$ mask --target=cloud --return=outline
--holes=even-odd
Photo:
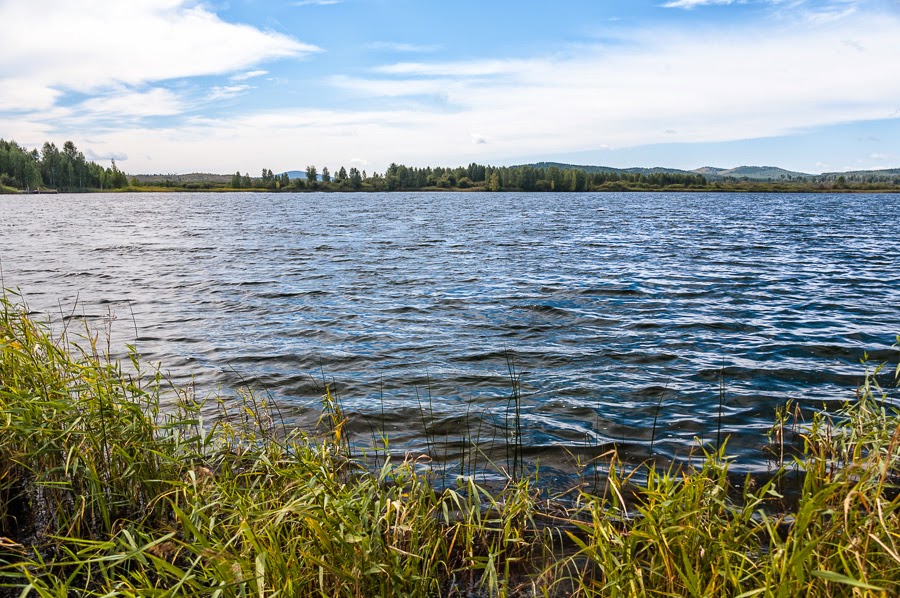
[[[262,31],[250,26],[224,22],[203,5],[189,0],[102,0],[22,2],[11,0],[0,0],[0,22],[6,25],[0,40],[0,102],[2,109],[24,111],[49,108],[66,90],[87,93],[123,86],[134,88],[164,80],[231,73],[253,66],[265,60],[303,55],[319,51],[316,46],[302,43],[286,35]],[[27,93],[6,93],[20,85]],[[39,34],[33,26],[39,22]]]
[[[343,0],[300,0],[291,4],[294,6],[326,6],[339,4],[343,3]]]
[[[236,82],[239,81],[244,81],[256,77],[262,76],[268,74],[268,71],[264,70],[254,70],[233,75],[229,79]]]
[[[236,85],[232,86],[214,86],[210,91],[208,98],[210,100],[218,100],[230,98],[240,94],[247,90],[252,89],[252,86],[248,85]]]
[[[115,93],[86,100],[76,107],[93,115],[116,116],[135,116],[139,117],[154,116],[165,116],[178,114],[182,112],[182,104],[176,95],[167,89],[156,88],[143,92],[137,92],[126,90]]]
[[[841,19],[854,13],[863,0],[673,0],[661,4],[665,8],[678,8],[688,10],[705,6],[728,6],[737,4],[742,5],[750,4],[769,5],[772,9],[774,15],[779,17],[792,16],[801,16],[807,20],[821,22]]]
[[[430,63],[416,62],[407,62],[381,66],[374,69],[375,73],[395,75],[411,75],[441,77],[487,77],[526,71],[533,62],[526,60],[482,60],[469,62]]]
[[[453,130],[476,130],[491,141],[490,148],[498,156],[588,149],[602,145],[622,147],[661,142],[661,132],[677,131],[679,142],[711,142],[784,135],[813,127],[890,117],[900,99],[900,72],[888,57],[900,55],[900,20],[893,14],[857,13],[833,22],[811,22],[803,15],[765,31],[722,27],[678,32],[659,30],[645,31],[616,46],[582,47],[581,54],[508,60],[489,59],[464,62],[402,62],[376,67],[368,77],[341,77],[331,80],[337,87],[374,97],[395,98],[430,94],[444,99],[445,108],[436,107],[425,130],[435,139],[453,139]],[[866,39],[865,46],[847,52],[846,39]],[[840,73],[853,73],[853,84],[840,84]]]
[[[359,156],[367,156],[370,169],[382,170],[391,161],[420,165],[502,161],[520,156],[551,155],[607,148],[625,148],[658,143],[719,142],[778,136],[836,124],[888,118],[900,105],[900,72],[893,58],[900,55],[900,16],[889,12],[859,11],[835,21],[812,21],[800,14],[762,29],[718,24],[704,28],[694,23],[681,30],[643,29],[607,45],[579,46],[577,52],[505,59],[493,57],[470,61],[415,60],[384,64],[359,76],[338,76],[322,81],[336,88],[327,103],[279,109],[257,108],[254,113],[223,112],[217,117],[181,117],[164,127],[151,128],[134,118],[118,129],[98,131],[96,147],[128,151],[130,172],[251,171],[267,168],[280,172],[308,164],[352,165]],[[64,139],[63,114],[41,119],[35,113],[10,124],[19,132],[26,122],[41,134],[51,122]],[[13,137],[22,142],[43,142],[37,133]],[[865,41],[861,49],[848,50],[847,39]],[[666,129],[677,131],[677,137],[665,134]],[[440,101],[422,101],[423,95]]]
[[[62,93],[39,82],[25,77],[17,77],[5,78],[0,75],[0,111],[20,111],[43,110],[51,108]]]
[[[86,158],[91,161],[110,161],[108,160],[124,161],[128,161],[128,155],[122,152],[111,152],[99,153],[90,148],[83,151]]]

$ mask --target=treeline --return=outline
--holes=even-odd
[[[45,142],[40,152],[36,149],[29,150],[12,141],[0,140],[0,186],[20,190],[52,189],[69,192],[123,188],[129,184],[127,177],[116,165],[114,159],[109,169],[87,159],[71,141],[66,141],[61,150],[53,143]]]
[[[452,189],[498,191],[561,191],[582,192],[586,191],[679,188],[701,189],[706,187],[707,181],[701,174],[657,173],[647,174],[611,172],[588,173],[579,169],[562,169],[554,166],[543,168],[530,166],[496,167],[473,163],[466,167],[411,167],[392,163],[383,174],[375,172],[370,175],[353,167],[348,170],[342,166],[334,173],[324,166],[320,172],[316,166],[307,166],[304,178],[289,178],[287,174],[275,175],[271,169],[263,169],[261,178],[253,178],[237,172],[232,176],[231,188],[240,189],[262,188],[270,190],[403,191]]]
[[[589,167],[547,164],[499,167],[474,163],[458,167],[414,167],[393,163],[381,174],[342,166],[335,171],[310,165],[305,172],[292,178],[288,173],[277,174],[265,167],[258,178],[236,172],[232,175],[197,174],[191,175],[137,175],[130,178],[116,166],[114,160],[108,169],[87,159],[70,140],[61,149],[47,141],[40,150],[29,150],[12,141],[0,140],[0,191],[53,189],[68,192],[126,189],[131,190],[254,190],[287,191],[317,190],[332,191],[393,191],[446,190],[556,192],[671,190],[806,192],[841,191],[895,191],[900,183],[900,176],[892,171],[845,173],[832,173],[809,177],[789,176],[766,180],[726,177],[711,181],[701,173],[660,171],[638,172],[618,170],[593,170]]]

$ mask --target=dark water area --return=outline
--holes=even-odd
[[[658,409],[656,452],[668,457],[686,455],[697,440],[714,441],[720,427],[742,468],[759,471],[767,466],[761,450],[776,407],[793,398],[809,409],[851,400],[866,368],[859,364],[866,351],[873,362],[897,359],[891,347],[900,331],[900,195],[661,194],[655,193],[605,194],[332,194],[184,194],[0,196],[0,262],[6,287],[20,287],[31,309],[50,320],[84,319],[101,328],[111,323],[114,348],[132,342],[148,362],[161,364],[177,383],[195,382],[200,395],[251,385],[272,396],[290,425],[309,426],[319,415],[323,380],[333,382],[360,443],[383,428],[395,450],[424,450],[431,438],[452,460],[464,436],[495,436],[504,425],[512,366],[520,379],[523,440],[527,459],[562,468],[573,454],[599,453],[615,444],[637,459],[646,458]],[[423,433],[422,409],[430,423]]]

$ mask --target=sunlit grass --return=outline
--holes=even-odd
[[[317,431],[286,430],[273,406],[247,392],[241,401],[217,401],[217,417],[204,422],[201,402],[187,391],[173,389],[135,358],[127,369],[105,357],[95,332],[54,334],[28,317],[14,295],[0,298],[0,594],[51,596],[421,596],[454,595],[702,596],[895,595],[900,591],[900,418],[876,383],[886,372],[873,372],[842,412],[799,423],[789,407],[774,415],[773,450],[783,467],[765,482],[748,478],[738,485],[730,474],[726,441],[690,466],[629,466],[613,451],[606,455],[602,482],[551,497],[521,460],[518,392],[515,384],[506,412],[510,413],[505,487],[487,489],[467,475],[445,488],[418,458],[393,459],[387,449],[356,458],[346,431],[347,418],[328,388],[324,388],[322,418]],[[796,429],[800,442],[792,452],[787,430]],[[798,492],[785,491],[796,479]]]

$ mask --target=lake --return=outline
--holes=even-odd
[[[201,194],[0,196],[0,263],[5,287],[19,287],[39,317],[111,328],[114,352],[132,342],[148,362],[161,364],[178,384],[193,382],[201,396],[217,390],[228,396],[245,384],[276,401],[289,425],[309,426],[317,419],[324,382],[334,385],[361,444],[383,428],[396,450],[423,450],[429,438],[444,445],[450,459],[462,436],[491,435],[503,428],[512,373],[520,379],[523,438],[528,458],[559,467],[587,445],[597,452],[616,444],[636,459],[647,457],[655,417],[657,422],[656,452],[669,457],[686,454],[697,442],[714,440],[720,426],[744,469],[761,471],[767,464],[761,451],[776,408],[792,398],[810,409],[851,400],[866,368],[859,364],[865,353],[875,362],[897,359],[891,346],[900,330],[900,194],[807,195],[678,193],[568,194],[403,193],[385,194]]]

